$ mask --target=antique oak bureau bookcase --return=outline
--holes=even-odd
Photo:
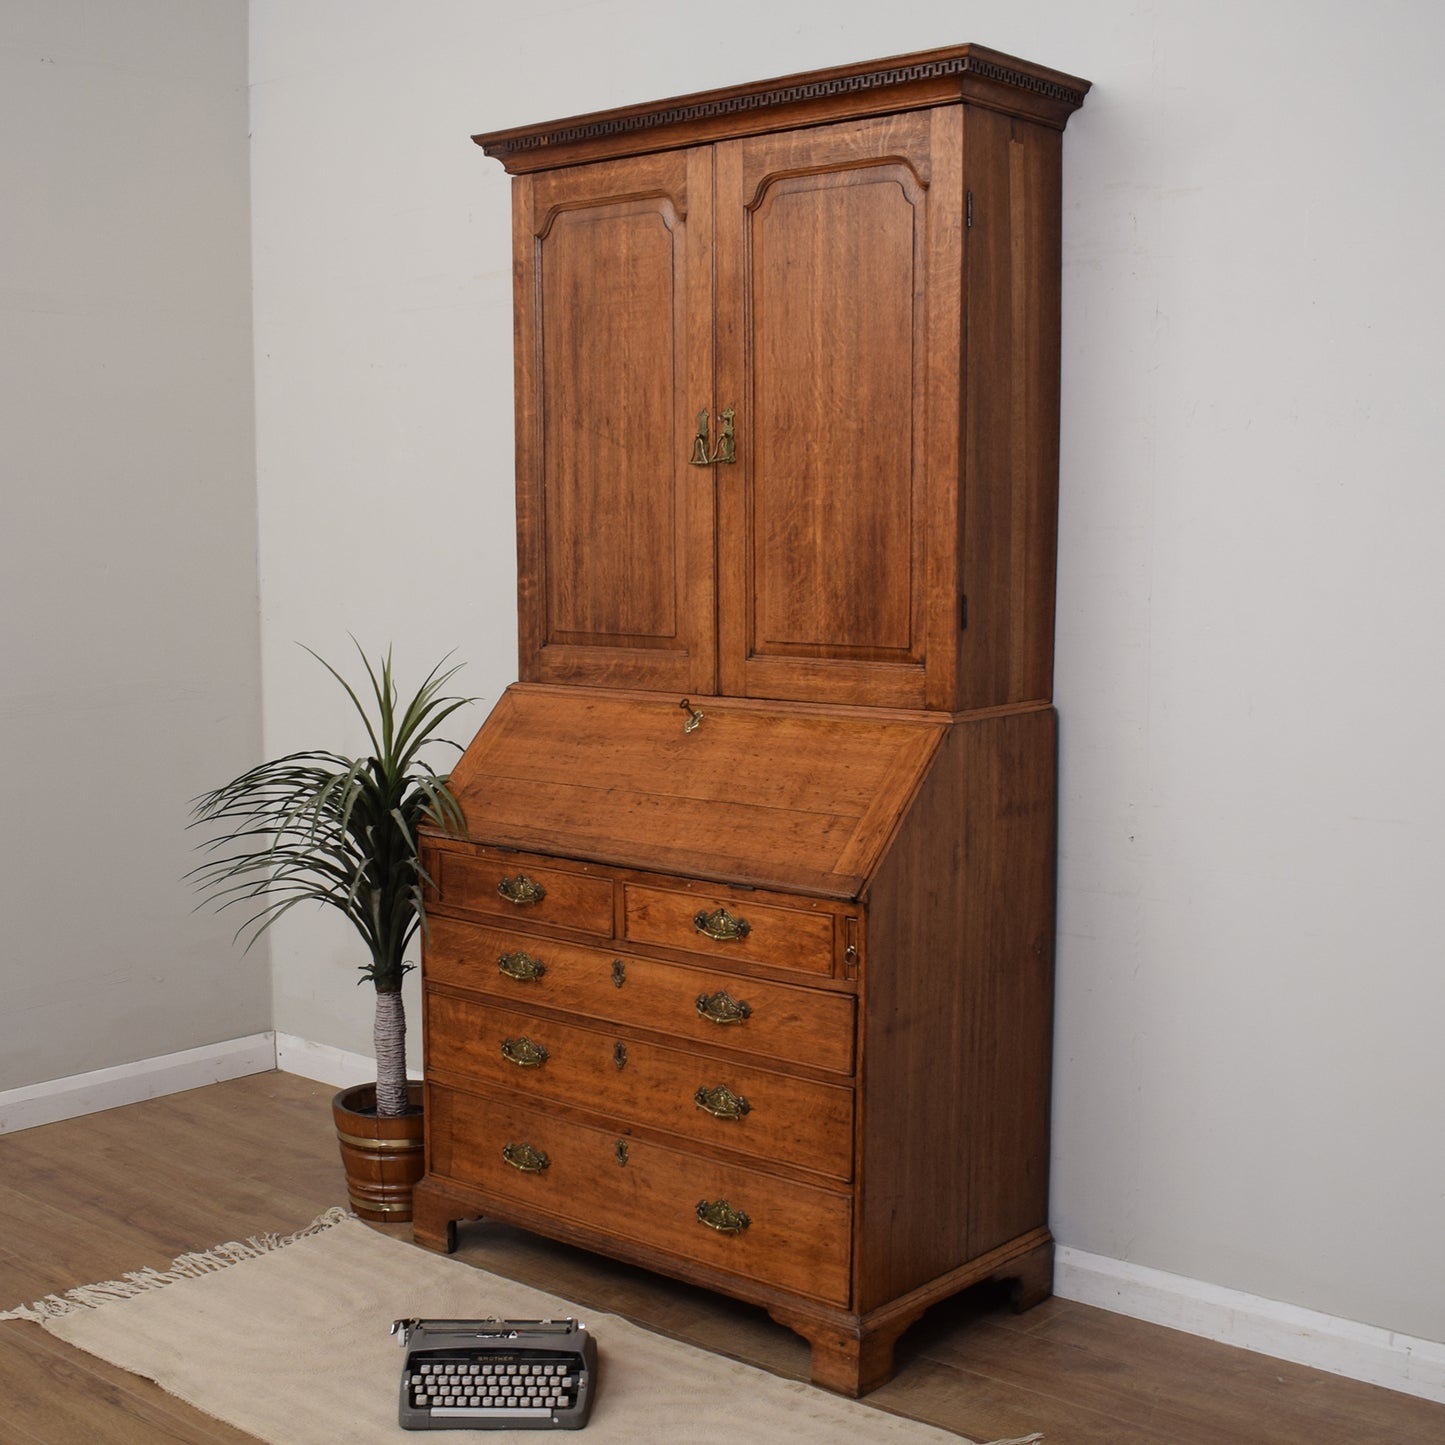
[[[934,1301],[984,1278],[1014,1279],[1023,1305],[1050,1293],[1053,1249],[1046,1221],[1053,931],[1055,725],[1051,694],[1057,476],[1061,131],[1088,84],[975,46],[962,46],[476,137],[513,174],[520,670],[452,774],[467,833],[425,840],[432,889],[423,961],[428,1171],[415,1192],[415,1237],[452,1249],[458,1221],[488,1215],[755,1302],[810,1341],[816,1382],[855,1395],[889,1378],[896,1337]]]

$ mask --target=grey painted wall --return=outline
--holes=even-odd
[[[77,0],[8,0],[0,26],[0,191],[4,212],[0,275],[0,750],[4,771],[0,856],[0,1089],[35,1083],[253,1033],[271,1023],[266,953],[240,961],[223,921],[197,914],[182,875],[193,864],[183,826],[190,797],[256,757],[260,734],[248,205],[246,8],[242,0],[132,0],[99,6]]]

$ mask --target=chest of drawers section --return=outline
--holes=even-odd
[[[719,1274],[844,1306],[850,1301],[855,1119],[856,996],[846,973],[857,955],[858,913],[830,902],[616,870],[569,860],[442,845],[431,855],[436,888],[425,955],[424,1024],[427,1065],[428,1189],[449,1194],[448,1208],[498,1216],[710,1283]]]

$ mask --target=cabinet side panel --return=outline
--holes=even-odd
[[[965,119],[965,184],[972,196],[972,222],[966,233],[966,326],[963,556],[970,622],[961,637],[962,709],[1046,700],[1052,697],[1053,640],[1058,483],[1061,133],[1045,127],[970,106]]]
[[[1047,1223],[1054,961],[1056,828],[1056,716],[1051,708],[999,718],[987,727],[987,746],[976,755],[967,775],[965,846],[966,939],[969,983],[965,1087],[971,1104],[968,1254],[972,1259]]]
[[[1054,814],[1054,716],[1040,708],[954,725],[870,890],[864,977],[856,1308],[872,1309],[1045,1223],[1051,1028]]]

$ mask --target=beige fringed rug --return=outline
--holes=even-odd
[[[397,1425],[397,1395],[403,1354],[388,1332],[393,1319],[413,1317],[583,1318],[599,1345],[599,1378],[594,1408],[583,1438],[595,1445],[731,1445],[735,1442],[785,1442],[790,1445],[958,1444],[960,1437],[670,1340],[612,1316],[579,1310],[565,1301],[375,1232],[340,1210],[332,1210],[293,1237],[262,1236],[179,1258],[168,1272],[148,1270],[43,1300],[0,1317],[30,1319],[75,1346],[152,1381],[200,1410],[275,1445],[366,1445],[428,1438]],[[488,1431],[480,1439],[537,1438],[535,1431]]]

